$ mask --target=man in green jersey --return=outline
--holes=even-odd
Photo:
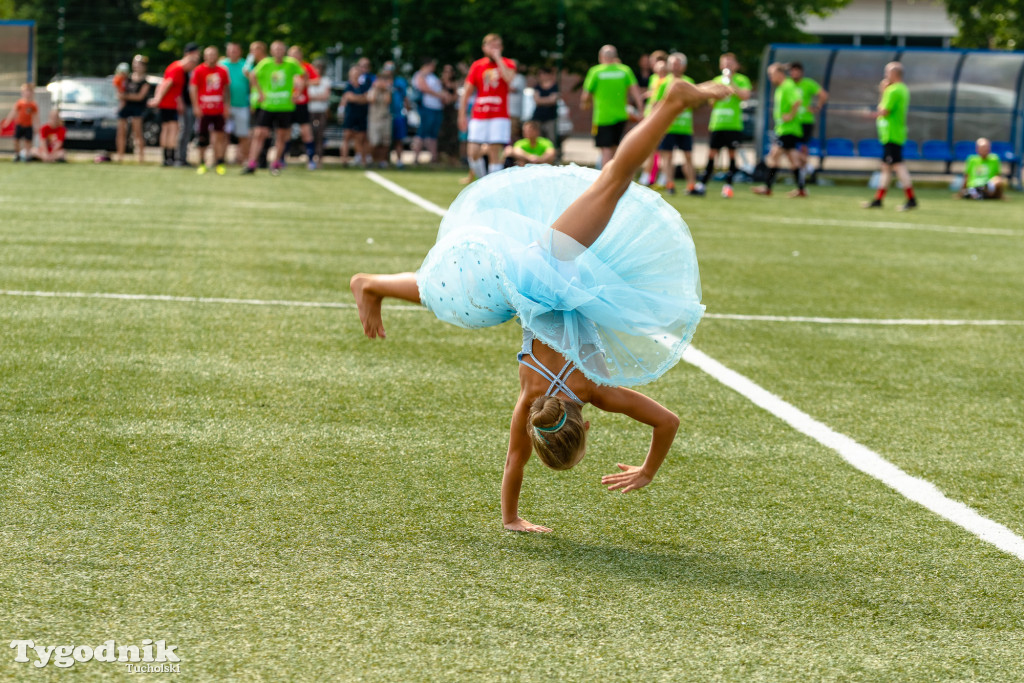
[[[903,187],[907,200],[898,210],[904,211],[916,208],[918,204],[915,196],[909,171],[903,161],[903,147],[907,139],[907,116],[910,100],[909,91],[903,79],[903,65],[899,62],[889,62],[885,68],[885,76],[880,85],[882,96],[875,113],[878,137],[883,146],[882,166],[878,190],[873,201],[862,203],[863,208],[881,208],[894,170]]]
[[[733,87],[734,94],[713,104],[709,126],[710,136],[707,166],[692,194],[702,197],[705,193],[705,187],[714,174],[715,162],[720,150],[724,148],[728,150],[729,158],[729,169],[721,195],[726,198],[732,198],[732,182],[737,169],[736,164],[736,151],[742,140],[743,123],[742,119],[741,102],[749,99],[752,91],[751,81],[745,75],[738,73],[739,63],[733,53],[725,53],[720,58],[721,75],[712,80]]]
[[[540,136],[540,126],[538,122],[532,120],[525,122],[522,126],[524,137],[513,144],[506,153],[506,159],[517,165],[522,166],[526,164],[550,164],[554,162],[556,155],[556,150],[554,144],[550,139]]]
[[[298,83],[300,88],[306,71],[300,62],[286,55],[287,47],[282,41],[276,41],[270,45],[270,55],[255,66],[250,78],[259,105],[248,164],[242,173],[249,174],[255,173],[259,153],[272,128],[276,128],[276,156],[271,168],[271,173],[277,176],[283,168],[285,147],[291,132],[292,115],[295,109],[294,92]]]
[[[809,164],[809,145],[814,132],[816,116],[828,100],[828,92],[818,83],[812,79],[805,77],[803,64],[799,62],[792,62],[789,66],[789,73],[790,77],[800,90],[802,94],[802,105],[799,117],[802,128],[802,137],[798,147],[802,172],[806,173],[810,171]]]
[[[620,63],[616,47],[607,44],[599,50],[599,64],[591,68],[585,77],[581,99],[581,105],[584,110],[593,108],[593,126],[596,146],[600,149],[602,166],[612,159],[624,132],[629,116],[626,103],[631,100],[637,111],[642,111],[643,105],[642,97],[635,74],[629,67]]]
[[[683,151],[684,157],[683,171],[688,184],[688,190],[692,191],[695,185],[695,172],[692,161],[693,109],[689,107],[676,117],[658,147],[659,165],[669,177],[665,187],[669,194],[675,194],[674,169],[672,158],[674,150],[678,148]],[[667,58],[668,77],[662,81],[652,98],[655,103],[663,99],[674,81],[679,79],[694,84],[694,80],[685,75],[687,60],[686,54],[675,52]]]
[[[972,155],[967,158],[964,170],[964,186],[957,197],[973,199],[1003,199],[1006,183],[1006,179],[1001,176],[1001,162],[999,157],[991,152],[991,142],[985,138],[979,138],[976,142],[976,154]]]
[[[779,158],[784,155],[788,158],[797,186],[788,196],[793,197],[807,197],[804,182],[804,176],[801,172],[799,152],[797,148],[802,136],[802,126],[799,117],[803,103],[802,92],[788,75],[786,65],[779,63],[772,63],[768,68],[767,73],[774,90],[774,116],[776,141],[766,160],[768,171],[765,185],[753,188],[754,193],[770,197],[778,168]]]

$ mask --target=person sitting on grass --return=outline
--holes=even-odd
[[[540,137],[540,127],[537,121],[526,121],[522,126],[524,137],[517,141],[506,150],[506,160],[510,159],[508,165],[522,166],[526,164],[550,164],[554,162],[556,157],[556,149],[554,143],[546,137]]]
[[[416,273],[385,275],[355,274],[350,281],[365,335],[383,339],[382,299],[390,297],[423,304],[441,320],[467,328],[490,327],[517,317],[523,328],[523,346],[518,356],[520,392],[512,415],[510,437],[501,491],[502,524],[508,530],[532,532],[551,531],[520,517],[518,506],[525,465],[535,450],[543,463],[554,470],[570,469],[584,457],[588,424],[581,412],[585,404],[628,416],[653,428],[652,441],[642,465],[618,464],[619,471],[601,478],[609,490],[632,491],[648,485],[665,459],[679,427],[679,417],[659,403],[630,388],[656,379],[677,363],[703,315],[696,255],[689,231],[676,210],[655,193],[630,182],[682,110],[732,93],[730,86],[708,82],[698,86],[678,80],[655,110],[625,137],[615,157],[600,170],[534,165],[490,174],[460,193],[442,222],[437,241]]]
[[[38,158],[45,162],[66,162],[64,143],[66,135],[66,128],[61,119],[58,109],[51,109],[46,123],[39,129],[40,145],[37,152]]]
[[[999,157],[991,152],[991,144],[989,140],[983,137],[976,140],[976,154],[969,156],[966,161],[964,172],[964,187],[955,196],[959,198],[978,199],[1003,199],[1007,180],[1000,175],[1001,169],[1001,162]]]

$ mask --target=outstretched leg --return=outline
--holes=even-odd
[[[414,272],[389,275],[359,273],[351,277],[350,286],[355,298],[364,332],[369,338],[386,337],[381,314],[383,297],[397,298],[414,303],[420,303],[419,291]]]
[[[709,99],[719,99],[731,93],[730,87],[711,83],[696,86],[678,79],[673,84],[667,96],[654,109],[652,113],[626,135],[612,160],[605,164],[598,179],[573,202],[552,225],[553,229],[563,232],[587,248],[598,238],[610,219],[619,200],[644,162],[655,150],[670,125],[684,109],[698,105]]]

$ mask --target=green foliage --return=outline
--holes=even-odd
[[[1024,0],[946,0],[947,11],[960,31],[954,42],[959,47],[1015,50],[1024,47]]]
[[[118,63],[128,61],[137,53],[146,54],[155,65],[170,59],[158,49],[162,31],[137,19],[142,9],[140,0],[105,0],[98,2],[72,2],[65,0],[5,0],[14,7],[13,18],[36,21],[38,72],[39,81],[43,84],[59,72],[69,75],[111,75]],[[60,43],[61,33],[58,23],[63,5],[64,11],[63,45]]]

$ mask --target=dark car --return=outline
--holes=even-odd
[[[85,149],[115,151],[118,114],[121,103],[118,98],[117,91],[110,78],[88,77],[68,77],[54,80],[46,86],[53,106],[58,109],[66,129],[65,147],[69,149]],[[158,146],[160,125],[155,111],[148,108],[143,118],[144,139],[148,146]],[[159,81],[159,77],[148,77],[151,95]],[[133,145],[132,135],[127,135],[127,143],[129,152]]]

